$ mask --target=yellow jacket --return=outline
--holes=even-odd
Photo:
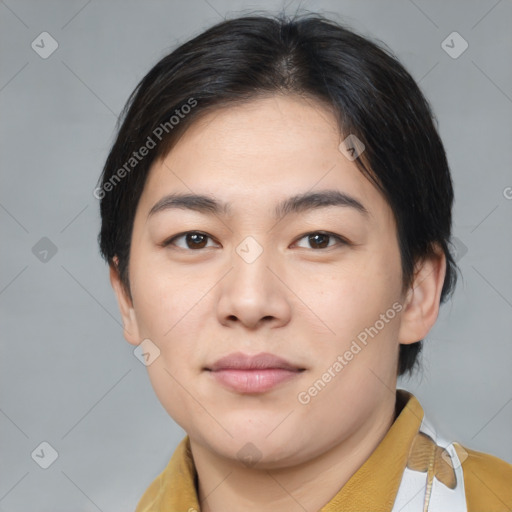
[[[404,474],[412,470],[425,474],[430,485],[435,481],[438,486],[445,485],[453,488],[460,484],[455,477],[454,465],[450,465],[446,452],[429,437],[420,431],[424,417],[424,412],[418,400],[411,394],[403,390],[397,390],[397,398],[404,406],[389,431],[371,455],[339,491],[319,512],[392,512]],[[471,450],[453,442],[463,475],[462,493],[465,497],[467,512],[512,512],[512,466],[497,457]],[[197,475],[190,448],[189,436],[186,436],[179,444],[166,468],[152,483],[139,502],[136,512],[200,512],[196,486]],[[421,497],[426,503],[420,508],[421,512],[431,510],[424,492]],[[403,508],[403,512],[414,509],[410,506]],[[453,511],[442,507],[435,510]]]

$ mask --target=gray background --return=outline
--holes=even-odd
[[[169,418],[153,394],[145,370],[123,338],[120,319],[105,265],[99,257],[96,241],[99,226],[98,203],[92,193],[113,138],[116,117],[139,79],[168,51],[219,20],[255,9],[281,10],[283,1],[250,2],[218,0],[161,1],[79,0],[68,1],[0,0],[1,75],[0,84],[2,184],[0,194],[0,217],[2,233],[0,292],[2,346],[1,369],[0,511],[132,511],[146,487],[164,467],[184,432]],[[512,138],[511,1],[374,1],[318,1],[288,2],[287,13],[301,8],[326,14],[388,44],[420,84],[434,108],[451,165],[456,191],[454,227],[463,277],[452,301],[445,305],[426,345],[422,373],[400,385],[414,392],[433,421],[450,437],[473,449],[492,453],[512,463],[512,242],[511,238],[512,202],[511,145]],[[45,30],[59,43],[56,52],[44,60],[30,45]],[[440,45],[455,30],[470,44],[467,50],[455,60]],[[45,440],[58,452],[58,459],[46,470],[37,465],[33,451]],[[47,241],[39,242],[45,236],[58,248],[53,256]]]

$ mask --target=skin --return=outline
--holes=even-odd
[[[406,344],[424,338],[437,318],[446,265],[442,251],[418,263],[414,284],[404,291],[394,215],[384,197],[338,149],[342,139],[334,115],[319,103],[293,96],[272,96],[216,111],[194,123],[167,156],[153,165],[136,211],[130,257],[129,275],[132,299],[125,293],[114,265],[111,269],[111,281],[119,302],[127,340],[135,346],[148,337],[160,350],[160,355],[147,369],[156,394],[171,417],[188,433],[199,480],[201,511],[317,510],[330,501],[377,447],[395,419],[395,391],[399,343]],[[262,395],[248,395],[223,388],[204,368],[223,356],[239,351],[249,354],[271,352],[306,370]],[[275,204],[293,194],[334,188],[355,198],[369,211],[367,217],[351,207],[334,206],[293,214],[277,220],[271,215]],[[307,405],[296,398],[318,380],[349,347],[357,335],[376,322],[397,301],[404,307]],[[162,198],[172,192],[202,193],[232,204],[232,216],[211,215],[183,209],[166,209],[148,217],[149,210]],[[249,264],[235,250],[248,235],[256,239],[264,252]],[[260,458],[256,466],[244,464],[236,453],[249,442],[256,447]],[[189,230],[207,234],[199,249],[183,236],[164,248],[162,242]],[[306,235],[321,232],[335,233],[350,242],[346,245],[332,237],[310,241]]]

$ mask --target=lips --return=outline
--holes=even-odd
[[[216,361],[210,368],[206,368],[207,370],[216,371],[230,369],[240,370],[271,369],[281,369],[293,371],[298,371],[304,369],[290,363],[284,359],[269,353],[263,353],[252,356],[238,352],[236,353],[230,354]]]
[[[294,378],[301,374],[305,369],[291,363],[284,359],[269,353],[263,353],[252,356],[238,352],[229,355],[217,360],[214,364],[209,367],[205,368],[212,376],[216,381],[231,390],[241,393],[262,393],[270,390],[279,384]]]

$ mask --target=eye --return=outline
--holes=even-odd
[[[165,247],[170,245],[174,245],[181,249],[190,249],[195,250],[202,249],[206,247],[206,240],[211,238],[207,234],[195,231],[190,231],[175,236],[165,241],[165,242],[161,245]],[[185,247],[180,246],[175,243],[176,240],[182,239],[183,238],[185,242]]]
[[[308,243],[312,244],[314,249],[320,248],[321,249],[332,247],[337,244],[329,245],[329,238],[334,239],[338,241],[338,245],[348,245],[347,241],[341,237],[332,233],[324,232],[311,232],[313,233],[308,233],[301,237],[299,240],[306,238]]]
[[[164,247],[172,245],[185,250],[198,250],[207,248],[207,240],[212,238],[208,235],[204,233],[196,231],[189,231],[172,237],[161,244]],[[299,240],[306,239],[309,244],[311,244],[313,249],[323,249],[335,246],[337,244],[329,244],[329,239],[332,239],[338,242],[338,245],[348,245],[347,241],[338,235],[327,232],[312,232],[302,236]],[[183,238],[185,246],[180,246],[175,242]]]

